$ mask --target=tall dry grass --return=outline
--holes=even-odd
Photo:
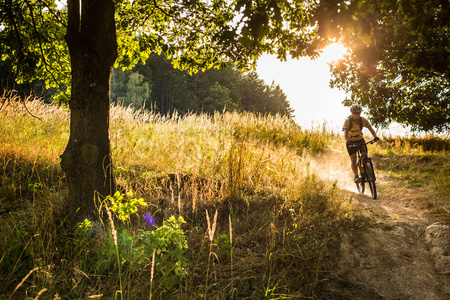
[[[321,297],[330,293],[322,284],[332,272],[340,224],[346,220],[348,212],[335,185],[320,180],[311,172],[309,158],[326,147],[335,137],[324,129],[304,130],[284,117],[229,113],[206,115],[164,116],[144,111],[135,112],[127,108],[111,107],[111,139],[117,179],[121,192],[131,191],[147,203],[125,223],[115,218],[114,237],[108,224],[100,225],[103,235],[92,238],[79,227],[75,231],[65,211],[66,188],[64,177],[59,166],[59,157],[68,139],[68,113],[66,109],[36,101],[21,101],[17,99],[2,108],[0,124],[2,139],[0,146],[1,209],[0,216],[0,247],[2,254],[0,261],[0,294],[13,298],[26,297],[52,299],[118,298],[133,299],[153,298],[160,299],[198,299],[206,297],[215,299],[270,298],[282,297],[295,298]],[[155,229],[147,228],[142,218],[143,213],[151,214],[156,219],[156,228],[167,228],[167,234],[177,233],[177,239],[185,235],[188,249],[183,253],[166,251],[162,257],[171,257],[167,263],[173,263],[173,269],[154,264],[161,254],[153,249],[149,255],[137,257],[138,249],[146,249],[136,239],[144,231],[150,242]],[[186,223],[176,230],[164,224],[172,216],[183,217]],[[208,219],[207,211],[217,213],[214,218]],[[184,267],[175,264],[186,260],[188,264]]]

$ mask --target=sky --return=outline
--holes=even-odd
[[[342,105],[342,101],[346,98],[345,92],[337,89],[330,89],[329,84],[331,76],[330,69],[328,63],[341,57],[345,52],[345,48],[338,44],[334,44],[327,47],[319,58],[312,60],[308,57],[304,57],[299,59],[289,59],[285,62],[280,62],[275,56],[265,55],[259,59],[256,71],[259,77],[265,81],[269,85],[273,82],[281,87],[294,111],[294,116],[297,123],[303,127],[310,128],[312,123],[315,126],[326,124],[327,128],[340,131],[345,120],[350,114],[349,108]],[[393,124],[389,129],[389,133],[394,134],[403,134],[405,131],[401,126]]]
[[[296,59],[289,59],[285,62],[280,62],[275,56],[265,55],[259,59],[256,71],[260,78],[268,84],[274,83],[279,84],[286,95],[289,102],[294,111],[294,116],[297,123],[308,128],[311,124],[322,125],[325,121],[327,126],[334,127],[342,125],[346,117],[350,116],[349,109],[343,106],[342,103],[346,96],[344,92],[336,89],[329,88],[330,74],[328,63],[342,56],[345,52],[345,48],[336,45],[326,49],[319,58],[312,60],[307,57]]]

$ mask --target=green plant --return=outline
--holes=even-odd
[[[231,257],[232,253],[232,247],[230,243],[230,237],[226,234],[225,233],[221,235],[214,239],[214,244],[218,246],[219,250],[219,252],[227,257]]]
[[[129,232],[129,228],[121,227],[116,227],[112,233],[112,237],[106,239],[99,251],[100,257],[96,258],[95,271],[102,273],[115,274],[119,276],[119,281],[121,285],[119,293],[123,296],[125,283],[128,275],[143,271],[150,265],[152,269],[151,282],[153,284],[153,274],[155,272],[160,293],[169,292],[175,286],[179,285],[182,279],[187,273],[187,259],[184,253],[188,247],[187,240],[184,232],[180,226],[185,223],[183,217],[177,217],[172,216],[159,227],[154,230],[146,230],[140,229],[136,235]],[[152,285],[150,295],[152,294]]]
[[[112,196],[108,195],[102,203],[100,210],[104,206],[110,222],[113,241],[113,246],[109,243],[105,243],[101,250],[102,255],[109,254],[108,257],[112,257],[114,254],[117,263],[119,275],[119,282],[120,290],[116,291],[116,297],[119,292],[122,300],[124,294],[122,281],[122,266],[127,256],[129,256],[127,251],[121,251],[122,246],[131,243],[131,249],[132,245],[133,239],[126,231],[119,227],[117,231],[111,211],[115,212],[120,220],[123,222],[127,222],[132,214],[137,212],[139,206],[145,206],[147,205],[142,198],[135,198],[134,193],[130,191],[124,194],[118,191]],[[121,233],[120,237],[124,237],[124,242],[118,240],[118,232]],[[107,267],[110,264],[106,264]]]
[[[138,246],[134,249],[133,254],[135,260],[140,265],[147,263],[149,258],[155,253],[153,264],[156,272],[160,272],[163,276],[163,284],[167,289],[171,289],[175,284],[179,283],[181,278],[187,274],[186,268],[187,262],[184,252],[188,247],[186,236],[181,228],[182,224],[186,223],[183,217],[176,218],[172,215],[167,221],[163,221],[163,225],[154,231],[140,230],[140,234],[136,237],[139,242]]]
[[[74,248],[75,252],[83,248],[87,245],[89,240],[87,236],[87,234],[90,230],[92,226],[91,222],[87,219],[86,218],[83,222],[79,223],[76,229],[75,230],[75,235],[73,241],[75,247]]]
[[[113,196],[109,195],[106,197],[105,202],[110,204],[108,207],[110,210],[118,214],[118,218],[122,221],[126,221],[129,219],[130,215],[137,212],[139,206],[145,206],[147,205],[143,199],[144,198],[134,198],[134,194],[131,190],[125,194],[121,194],[118,190]]]
[[[28,190],[32,192],[34,194],[41,194],[43,192],[42,189],[42,183],[38,182],[28,183]]]

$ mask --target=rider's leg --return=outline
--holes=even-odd
[[[359,178],[358,173],[356,159],[357,161],[357,148],[355,147],[351,144],[347,144],[347,150],[350,157],[351,163],[351,168],[354,174],[355,180],[355,182],[359,183],[361,179]]]
[[[356,161],[357,160],[356,153],[350,156],[351,163],[351,167],[355,177],[358,176],[358,173]]]

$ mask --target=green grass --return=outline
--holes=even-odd
[[[111,120],[112,151],[118,185],[123,195],[114,196],[102,204],[112,213],[106,224],[96,223],[70,224],[70,212],[66,212],[67,186],[58,160],[69,138],[67,109],[42,104],[37,101],[27,103],[28,110],[39,119],[30,116],[16,100],[0,113],[0,184],[0,299],[192,299],[241,299],[326,298],[335,295],[324,286],[336,265],[340,231],[352,221],[352,207],[345,193],[340,191],[333,183],[320,180],[311,170],[310,159],[336,141],[337,136],[323,128],[308,130],[302,129],[287,118],[233,113],[165,117],[144,111],[136,112],[120,107],[112,107]],[[375,155],[390,161],[381,167],[386,172],[395,171],[394,161],[398,152],[387,153],[381,145]],[[155,218],[156,226],[148,227],[142,218],[146,212]],[[442,155],[438,153],[422,155]]]

